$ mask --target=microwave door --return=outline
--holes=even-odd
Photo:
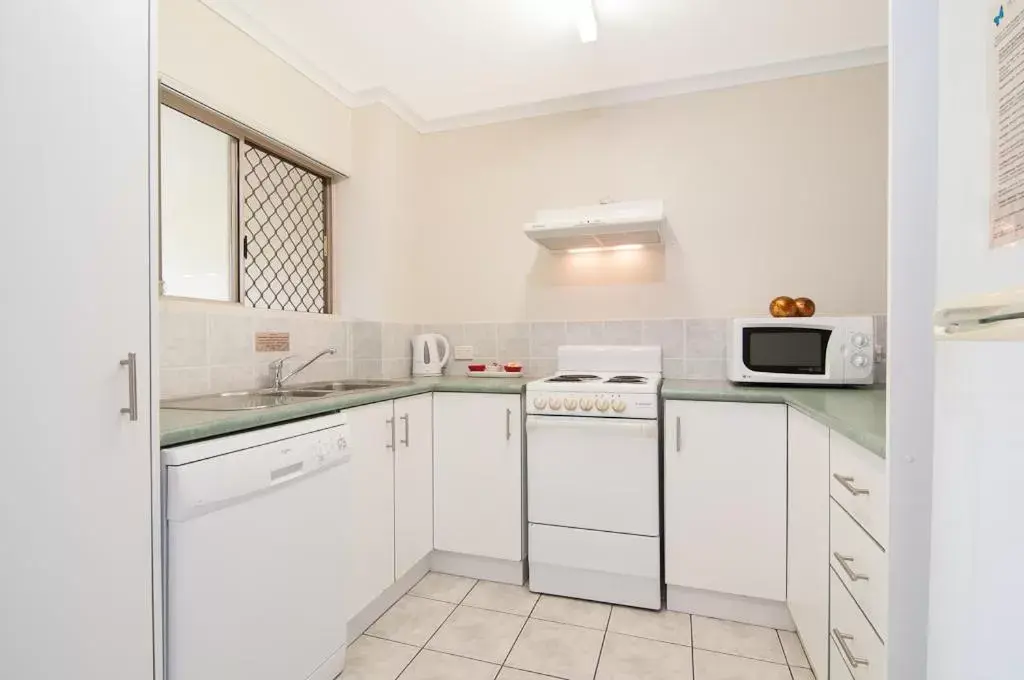
[[[742,348],[743,365],[754,374],[773,374],[781,376],[815,376],[826,379],[828,373],[830,340],[833,334],[832,329],[784,327],[748,327],[743,329]]]

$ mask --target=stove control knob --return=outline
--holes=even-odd
[[[580,399],[580,408],[584,411],[591,411],[594,405],[593,399],[588,397]]]
[[[572,411],[576,410],[579,401],[575,398],[566,398],[564,401],[564,406],[567,411]]]
[[[554,397],[549,400],[548,405],[550,409],[556,411],[561,409],[562,403],[561,398]]]
[[[869,361],[866,355],[861,354],[857,354],[852,357],[852,363],[855,367],[862,368],[868,366]]]
[[[615,412],[620,413],[625,412],[627,405],[623,400],[617,399],[612,402],[612,407]]]
[[[854,346],[858,348],[862,348],[866,347],[869,341],[867,336],[862,333],[855,333],[852,337],[852,342]]]
[[[596,401],[596,407],[599,411],[604,412],[609,408],[609,404],[607,400],[599,397]]]
[[[534,399],[533,403],[535,407],[539,410],[543,410],[547,405],[547,399],[538,397]]]

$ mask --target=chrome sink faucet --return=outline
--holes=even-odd
[[[334,355],[338,351],[334,348],[327,348],[316,355],[288,374],[284,376],[284,364],[290,359],[297,358],[294,356],[289,356],[273,361],[270,366],[273,375],[274,385],[274,389],[280,390],[284,383],[303,371],[319,359],[327,355]]]

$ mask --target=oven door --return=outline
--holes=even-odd
[[[583,417],[529,415],[526,421],[529,519],[530,523],[649,536],[659,536],[659,506],[658,421]]]

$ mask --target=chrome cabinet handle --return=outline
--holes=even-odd
[[[390,428],[391,432],[391,439],[390,443],[386,443],[385,447],[393,451],[395,450],[395,437],[394,418],[387,418],[386,421],[386,425]]]
[[[854,636],[843,633],[837,628],[833,628],[832,631],[836,641],[851,667],[855,669],[862,665],[866,666],[870,663],[865,659],[856,657],[848,645],[846,641],[854,641]]]
[[[870,495],[869,490],[856,487],[852,484],[855,478],[834,473],[833,476],[846,490],[854,496]]]
[[[848,563],[854,562],[855,558],[842,555],[838,552],[834,552],[833,554],[840,566],[849,578],[854,582],[862,580],[866,581],[870,580],[867,575],[859,574],[852,570]]]
[[[129,415],[129,421],[138,421],[138,397],[137,374],[137,357],[136,353],[129,353],[127,359],[120,360],[119,365],[128,368],[128,393],[129,405],[120,409],[120,413]]]
[[[681,416],[676,416],[675,430],[676,452],[681,452]]]
[[[512,435],[511,430],[511,409],[506,409],[506,441],[510,440]]]
[[[404,438],[401,442],[407,449],[409,446],[409,416],[410,415],[406,414],[400,417],[404,422]]]

